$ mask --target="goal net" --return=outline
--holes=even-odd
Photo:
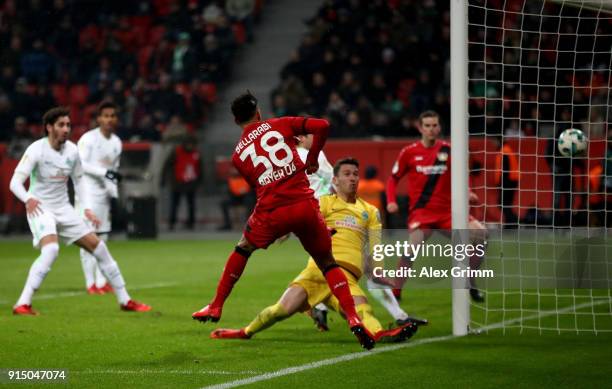
[[[612,116],[612,1],[468,0],[468,103],[470,187],[479,197],[478,203],[471,205],[471,214],[486,224],[490,231],[487,256],[481,267],[494,269],[495,279],[475,281],[485,292],[485,302],[470,302],[470,329],[475,330],[582,332],[612,332],[612,245],[608,234],[612,225],[612,147],[606,139],[612,139],[610,120]],[[556,142],[561,131],[572,128],[579,129],[588,137],[587,152],[574,158],[560,155]]]

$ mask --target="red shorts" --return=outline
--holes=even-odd
[[[429,230],[437,229],[440,230],[448,230],[452,229],[452,216],[450,211],[442,212],[437,212],[425,209],[418,209],[411,212],[408,221],[408,230],[422,229]],[[469,215],[469,221],[475,220],[474,216]]]
[[[318,202],[314,199],[307,199],[302,201],[267,211],[254,211],[249,218],[244,233],[245,237],[249,243],[258,248],[266,248],[277,239],[291,232],[299,238],[305,250],[315,259],[328,255],[331,251],[331,236],[323,218],[320,213]]]

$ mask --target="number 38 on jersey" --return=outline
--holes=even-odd
[[[261,187],[291,175],[297,170],[294,161],[294,156],[291,149],[285,142],[283,135],[277,131],[268,131],[258,141],[260,148],[256,147],[256,142],[252,143],[241,152],[239,156],[240,160],[244,161],[249,157],[255,169],[261,164],[266,170],[258,176],[258,181]]]

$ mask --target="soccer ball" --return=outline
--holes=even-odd
[[[586,151],[588,138],[586,136],[581,130],[577,129],[567,129],[561,133],[558,139],[557,144],[559,150],[562,155],[568,157],[573,157],[581,154]]]

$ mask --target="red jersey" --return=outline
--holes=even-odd
[[[232,161],[237,170],[256,191],[257,199],[256,211],[268,210],[302,201],[306,199],[314,198],[305,170],[305,165],[301,160],[296,149],[296,141],[295,136],[310,132],[305,129],[308,119],[303,117],[280,117],[251,123],[245,127],[232,156]]]
[[[437,140],[432,147],[425,147],[420,140],[411,144],[402,149],[392,169],[392,177],[399,181],[404,175],[408,174],[409,213],[419,209],[426,209],[438,213],[450,213],[451,207],[450,144],[445,141]],[[394,190],[392,194],[388,193],[388,202],[395,202]]]

